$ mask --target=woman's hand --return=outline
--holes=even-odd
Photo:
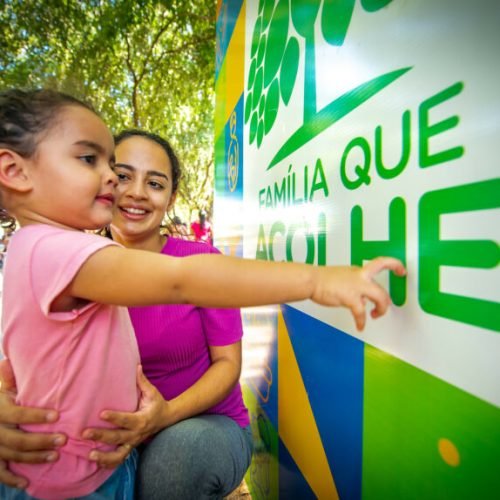
[[[113,445],[119,445],[115,451],[103,452],[93,450],[89,456],[90,460],[96,461],[101,467],[112,468],[122,463],[126,458],[132,449],[151,435],[156,433],[166,426],[164,418],[168,403],[159,392],[148,380],[142,372],[142,366],[138,364],[137,375],[137,380],[141,395],[137,411],[133,413],[104,410],[100,415],[102,419],[116,425],[118,429],[90,428],[83,432],[83,438],[102,442]]]
[[[66,442],[66,437],[62,434],[26,433],[15,426],[22,424],[31,424],[53,422],[58,420],[58,413],[53,410],[40,409],[17,406],[15,403],[16,385],[10,363],[6,360],[0,360],[0,379],[1,383],[0,398],[0,482],[9,486],[24,488],[29,483],[26,479],[12,474],[7,467],[7,461],[30,463],[38,463],[51,462],[57,460],[59,456],[56,449]]]

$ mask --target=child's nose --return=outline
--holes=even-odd
[[[106,172],[106,184],[111,184],[116,188],[118,184],[118,178],[114,171],[110,166],[109,168]]]

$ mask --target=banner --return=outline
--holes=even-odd
[[[500,137],[500,58],[500,4],[494,1],[340,0],[249,0],[220,2],[218,14],[215,225],[216,245],[230,253],[263,260],[306,262],[313,265],[360,265],[378,255],[395,256],[407,264],[408,277],[382,276],[381,283],[389,289],[394,305],[382,319],[369,321],[365,331],[359,334],[348,311],[318,306],[309,301],[245,312],[246,401],[252,411],[254,434],[259,445],[248,478],[254,498],[494,498],[500,490],[500,338],[500,166],[496,150]]]

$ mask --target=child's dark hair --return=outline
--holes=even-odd
[[[134,137],[142,137],[150,140],[162,147],[169,159],[172,167],[172,194],[176,194],[181,177],[181,167],[179,159],[170,143],[167,140],[156,134],[136,129],[131,129],[129,130],[124,130],[115,136],[115,146],[117,146],[126,139]]]
[[[45,132],[50,128],[62,108],[68,106],[81,106],[95,112],[92,106],[66,94],[54,90],[44,89],[26,90],[10,89],[0,91],[0,148],[10,149],[21,156],[27,158],[32,157],[36,151],[37,144]],[[14,228],[15,220],[0,206],[0,226]]]

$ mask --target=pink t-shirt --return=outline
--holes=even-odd
[[[240,311],[236,309],[201,308],[187,304],[180,305],[163,305],[133,308],[129,310],[139,346],[144,373],[167,400],[174,398],[194,384],[208,369],[211,364],[209,346],[220,346],[232,344],[241,340],[243,333]],[[229,395],[204,413],[227,415],[242,427],[249,425],[248,412],[243,402],[240,385],[238,383]],[[203,253],[218,253],[217,249],[207,244],[169,237],[162,251],[163,254],[179,257]],[[200,287],[205,278],[200,275]]]
[[[135,412],[138,401],[138,390],[136,384],[136,367],[139,362],[138,350],[132,326],[126,308],[90,303],[81,308],[67,312],[50,312],[51,303],[69,285],[89,256],[114,242],[102,237],[41,224],[23,227],[11,238],[4,274],[3,309],[2,323],[4,335],[2,346],[13,367],[18,389],[18,403],[22,405],[58,409],[61,418],[55,423],[23,426],[26,430],[42,432],[64,432],[69,436],[68,443],[60,449],[60,459],[53,464],[9,464],[12,471],[29,479],[28,494],[43,499],[61,499],[86,495],[96,490],[114,471],[99,467],[87,458],[93,448],[108,450],[112,447],[80,439],[82,429],[89,427],[112,427],[98,417],[103,408]]]

